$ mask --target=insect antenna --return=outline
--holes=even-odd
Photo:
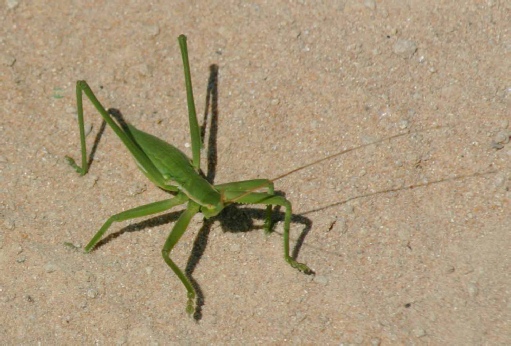
[[[347,149],[341,151],[327,156],[323,158],[314,161],[305,165],[303,165],[285,173],[274,178],[270,181],[274,182],[297,172],[325,161],[327,161],[345,154],[350,152],[364,148],[372,145],[379,144],[386,141],[409,135],[417,134],[420,133],[445,128],[448,126],[442,126],[438,125],[438,126],[433,127],[423,130],[412,132],[407,132],[401,133],[388,137],[364,144]]]
[[[387,137],[364,144],[360,145],[340,151],[309,163],[298,167],[271,179],[270,180],[272,183],[282,179],[290,175],[303,170],[310,167],[318,164],[322,162],[330,160],[350,152],[364,148],[373,145],[382,143],[386,141],[402,137],[431,131],[445,128],[449,128],[446,126],[438,125],[427,129],[410,132],[406,132],[400,133]],[[236,203],[236,201],[265,186],[266,185],[261,185],[248,190],[244,193],[234,199],[230,201]],[[420,184],[415,184],[416,187],[423,186]],[[388,191],[383,191],[378,193],[384,193]],[[402,188],[398,188],[396,191],[400,190]],[[436,183],[434,182],[430,182],[429,184]],[[393,191],[389,190],[388,192]]]
[[[387,193],[414,189],[424,187],[435,184],[455,181],[468,178],[482,176],[497,173],[497,170],[487,170],[489,171],[470,173],[472,174],[461,175],[429,181],[421,183],[417,183],[399,187],[394,187],[380,190],[347,198],[347,199],[337,202],[326,205],[310,210],[299,213],[296,215],[305,215],[321,211],[326,209],[345,204],[351,201],[359,199]]]

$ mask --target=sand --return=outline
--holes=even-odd
[[[132,344],[263,344],[384,345],[511,344],[511,144],[507,143],[511,132],[511,7],[508,1],[259,1],[158,1],[7,1],[1,5],[0,216],[0,339],[2,344]],[[317,273],[310,277],[291,268],[282,258],[283,208],[275,209],[276,232],[265,236],[263,229],[263,206],[233,207],[206,223],[197,214],[171,257],[190,273],[199,290],[200,305],[193,317],[185,315],[186,289],[161,259],[161,249],[182,208],[160,215],[114,224],[95,251],[85,255],[82,249],[110,215],[171,196],[153,186],[140,172],[122,144],[108,127],[98,141],[101,118],[87,101],[85,106],[89,150],[98,142],[90,173],[82,178],[66,164],[65,155],[80,158],[74,83],[81,78],[87,81],[105,107],[117,108],[129,122],[191,153],[182,65],[177,36],[187,34],[199,122],[204,115],[211,65],[218,65],[217,131],[209,131],[215,183],[257,178],[272,178],[328,155],[400,134],[406,135],[361,148],[275,181],[276,188],[294,204],[291,232],[293,254]],[[203,152],[204,172],[211,154],[207,148]]]

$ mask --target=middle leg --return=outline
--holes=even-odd
[[[214,186],[221,192],[236,192],[243,191],[243,193],[247,195],[256,190],[262,189],[266,189],[269,194],[274,195],[274,185],[272,181],[267,179],[255,179],[253,180],[248,180],[216,185]],[[273,225],[272,220],[272,205],[268,204],[266,208],[266,214],[264,226],[265,232],[267,234],[271,233]]]

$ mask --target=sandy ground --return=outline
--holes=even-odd
[[[0,338],[2,344],[332,344],[388,345],[393,344],[467,344],[484,345],[511,344],[511,144],[507,143],[510,133],[511,73],[511,6],[509,1],[335,1],[324,3],[309,1],[162,1],[154,4],[138,1],[7,1],[1,7],[0,238]],[[192,319],[185,314],[186,290],[161,259],[160,250],[181,208],[160,216],[114,224],[97,250],[85,255],[82,248],[108,217],[120,211],[169,197],[146,180],[110,128],[102,134],[89,175],[80,178],[64,161],[65,154],[79,158],[79,140],[76,120],[75,81],[85,78],[105,106],[119,109],[127,120],[190,153],[185,92],[177,35],[187,34],[198,112],[204,114],[211,64],[218,65],[218,132],[211,137],[217,155],[215,183],[262,177],[271,178],[318,158],[400,133],[411,134],[359,149],[276,181],[276,186],[293,203],[292,246],[297,257],[315,270],[316,276],[307,276],[286,265],[282,255],[282,222],[270,237],[263,234],[261,207],[230,208],[205,226],[199,214],[171,255],[181,267],[187,267],[199,290],[201,305]],[[86,121],[93,131],[88,137],[90,151],[102,120],[87,102]],[[282,220],[282,210],[276,210],[275,219]]]

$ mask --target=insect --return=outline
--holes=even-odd
[[[113,215],[108,219],[85,247],[85,252],[90,252],[113,223],[163,212],[186,202],[186,208],[182,213],[167,238],[162,249],[163,259],[181,281],[187,291],[187,313],[192,314],[195,308],[196,293],[188,278],[170,257],[170,252],[185,232],[193,216],[200,211],[206,219],[217,215],[227,206],[234,203],[266,205],[265,231],[270,232],[272,227],[271,216],[273,204],[285,208],[284,229],[284,258],[294,268],[307,274],[313,274],[312,270],[305,264],[298,262],[289,255],[289,231],[292,212],[291,204],[285,197],[275,194],[273,181],[268,179],[255,179],[215,185],[210,184],[200,173],[200,155],[201,141],[194,103],[186,39],[184,35],[178,37],[184,69],[193,157],[189,159],[184,153],[174,146],[127,123],[123,126],[119,126],[108,111],[102,106],[87,83],[82,80],[76,82],[77,109],[81,147],[81,168],[71,157],[65,156],[68,163],[82,176],[88,172],[88,166],[83,113],[82,94],[86,95],[105,121],[117,135],[131,153],[143,174],[159,188],[174,194],[173,198],[144,205]],[[265,190],[265,192],[256,192],[256,190]]]
[[[354,150],[402,136],[410,135],[410,133],[401,133],[386,138],[338,152],[292,170],[273,179],[254,179],[214,185],[210,184],[200,173],[200,159],[201,137],[195,109],[189,63],[186,36],[180,35],[178,39],[183,62],[192,148],[192,159],[188,158],[182,151],[170,144],[127,123],[119,125],[98,100],[87,83],[82,80],[76,82],[77,108],[81,148],[81,167],[71,157],[65,156],[68,163],[82,176],[88,172],[88,165],[83,114],[82,98],[84,93],[102,117],[122,141],[132,155],[143,174],[158,187],[173,194],[172,198],[140,206],[111,216],[93,237],[85,247],[85,252],[90,252],[113,223],[160,213],[182,204],[186,204],[186,208],[178,219],[166,240],[162,249],[163,259],[183,284],[187,292],[186,312],[191,315],[195,309],[196,293],[189,279],[170,257],[170,253],[185,232],[193,216],[200,212],[206,219],[216,216],[227,206],[233,204],[257,204],[266,205],[266,213],[264,227],[266,232],[272,232],[272,205],[285,207],[283,239],[284,243],[284,259],[293,267],[306,274],[314,273],[305,263],[300,263],[290,256],[289,232],[292,213],[291,203],[284,197],[274,193],[274,182],[296,172]],[[420,186],[443,181],[438,181],[415,185]],[[395,191],[395,189],[381,191]]]

